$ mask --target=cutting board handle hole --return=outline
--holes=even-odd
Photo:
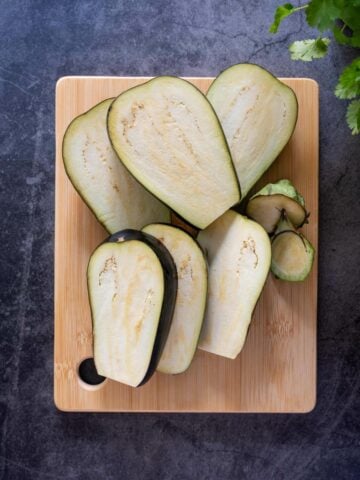
[[[96,368],[93,357],[87,357],[80,362],[77,369],[77,373],[79,382],[82,387],[88,390],[97,390],[103,387],[107,380],[107,378],[98,374]]]

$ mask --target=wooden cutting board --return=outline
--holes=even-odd
[[[86,270],[89,257],[94,249],[107,235],[73,188],[64,171],[61,149],[64,132],[71,120],[104,99],[117,95],[128,88],[144,82],[146,78],[100,77],[66,77],[59,80],[56,90],[56,193],[55,216],[55,325],[54,392],[56,407],[65,411],[139,412],[144,411],[167,412],[308,412],[314,407],[316,400],[316,329],[317,307],[317,258],[310,276],[305,282],[292,284],[276,280],[270,275],[257,306],[243,351],[236,360],[230,360],[198,350],[191,366],[184,374],[172,376],[157,373],[145,386],[135,389],[110,380],[94,388],[85,384],[78,378],[78,365],[84,359],[92,356],[92,341],[91,320],[86,287]],[[318,85],[311,79],[282,79],[296,91],[299,104],[299,118],[293,137],[280,156],[259,183],[258,187],[281,178],[290,178],[303,195],[310,214],[310,223],[302,229],[317,250],[318,236]],[[212,78],[190,78],[204,93],[212,82]]]

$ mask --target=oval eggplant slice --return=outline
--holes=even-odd
[[[270,166],[290,139],[296,124],[298,108],[296,96],[292,89],[287,86],[261,67],[253,64],[237,64],[223,71],[214,81],[210,87],[207,96],[217,114],[225,133],[240,184],[243,198],[262,175]]]
[[[110,107],[108,117],[108,133],[113,146],[120,159],[139,182],[187,221],[198,228],[204,228],[232,206],[240,201],[240,191],[235,171],[222,129],[216,114],[204,95],[192,84],[180,78],[163,76],[153,79],[139,86],[130,89],[118,96]]]
[[[94,358],[96,367],[99,374],[134,387],[144,384],[155,371],[169,331],[175,304],[177,284],[176,268],[170,254],[160,242],[140,232],[128,230],[121,235],[100,245],[91,256],[88,268],[88,285],[93,324],[94,348]]]
[[[296,282],[305,280],[311,271],[314,258],[315,251],[312,245],[303,235],[296,231],[285,210],[283,210],[272,241],[272,250],[271,271],[276,277],[282,280]]]
[[[143,228],[143,232],[150,234],[160,240],[170,252],[176,264],[178,275],[178,288],[174,314],[169,333],[157,370],[167,374],[177,374],[185,371],[190,365],[195,354],[203,321],[206,303],[207,289],[207,264],[203,253],[197,242],[187,233],[178,227],[162,224],[152,224]]]
[[[304,281],[310,273],[312,267],[314,256],[314,249],[308,240],[300,233],[292,231],[285,231],[276,235],[272,242],[272,252],[271,271],[276,277],[282,280],[295,282]]]
[[[307,222],[309,214],[306,210],[303,198],[288,179],[283,179],[273,184],[269,183],[250,199],[247,205],[246,212],[248,216],[262,225],[269,234],[273,234],[281,217],[281,213],[284,209],[289,219],[295,227],[300,227]]]
[[[73,120],[67,129],[63,141],[63,157],[65,169],[70,180],[75,188],[101,224],[111,233],[115,232],[124,228],[140,228],[146,223],[157,221],[169,221],[170,217],[169,209],[143,188],[129,173],[119,160],[112,148],[108,136],[106,126],[107,112],[113,99],[107,99]]]
[[[269,271],[271,258],[271,247],[269,238],[264,229],[257,223],[233,211],[228,211],[205,230],[199,233],[198,240],[200,244],[206,251],[209,264],[209,287],[206,312],[202,331],[200,337],[199,348],[218,355],[233,359],[239,354],[244,344],[254,308],[261,293]]]

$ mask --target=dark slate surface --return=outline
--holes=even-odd
[[[352,137],[344,122],[345,103],[335,99],[332,92],[338,75],[344,65],[355,56],[355,52],[332,45],[330,57],[312,64],[291,62],[286,47],[292,40],[317,34],[308,29],[300,14],[289,19],[276,37],[267,33],[276,1],[132,1],[85,1],[2,0],[0,19],[0,157],[0,203],[1,209],[0,288],[1,442],[0,465],[1,478],[14,480],[33,479],[206,479],[360,479],[359,396],[360,339],[359,316],[359,224],[360,220],[359,185],[359,137]],[[53,316],[54,140],[54,87],[58,76],[75,74],[104,75],[214,75],[230,64],[245,61],[258,62],[279,76],[307,76],[315,78],[321,84],[320,279],[318,349],[318,402],[314,411],[306,415],[121,415],[65,414],[55,410],[52,390]]]

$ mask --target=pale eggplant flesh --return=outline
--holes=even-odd
[[[115,234],[97,248],[91,256],[88,268],[88,286],[93,325],[94,357],[97,372],[101,375],[134,387],[142,385],[150,378],[155,371],[168,335],[175,306],[177,287],[177,278],[176,267],[169,252],[158,240],[144,233],[133,230],[126,230]]]
[[[274,236],[272,240],[272,253],[271,270],[275,277],[284,281],[297,282],[303,281],[307,278],[311,271],[314,259],[315,251],[313,246],[305,236],[297,231],[283,209],[281,218]]]
[[[257,223],[234,211],[230,210],[199,234],[198,241],[205,250],[209,264],[208,291],[207,305],[203,328],[200,337],[199,348],[212,353],[233,359],[238,355],[243,348],[253,311],[260,295],[269,272],[271,257],[271,246],[269,238],[264,229]]]
[[[294,91],[260,66],[252,64],[237,64],[225,70],[214,80],[209,89],[207,95],[217,114],[225,133],[240,184],[243,199],[256,182],[275,160],[289,140],[296,125],[298,108],[297,100]]]
[[[308,221],[309,214],[306,210],[303,198],[290,181],[286,179],[282,179],[275,183],[269,183],[250,199],[246,208],[246,215],[259,223],[269,234],[273,234],[280,220],[281,212],[285,210],[288,218],[294,226],[298,228]]]
[[[152,235],[164,244],[172,256],[176,265],[178,277],[178,288],[175,309],[169,333],[157,370],[167,374],[180,374],[189,368],[195,354],[204,317],[207,293],[207,264],[202,250],[196,241],[187,233],[178,227],[162,224],[152,224],[144,227],[142,231]]]
[[[65,169],[70,180],[77,191],[99,221],[110,234],[125,228],[140,229],[144,224],[156,221],[169,221],[170,217],[169,209],[142,187],[129,173],[119,160],[109,141],[106,124],[108,109],[114,99],[110,98],[100,103],[85,113],[75,118],[68,127],[65,133],[63,141],[63,157]]]
[[[231,207],[240,201],[240,189],[226,140],[218,119],[212,107],[204,95],[191,83],[176,77],[162,76],[130,89],[118,96],[110,106],[107,123],[109,136],[114,149],[122,162],[135,178],[151,192],[189,223],[200,229],[204,228]]]

